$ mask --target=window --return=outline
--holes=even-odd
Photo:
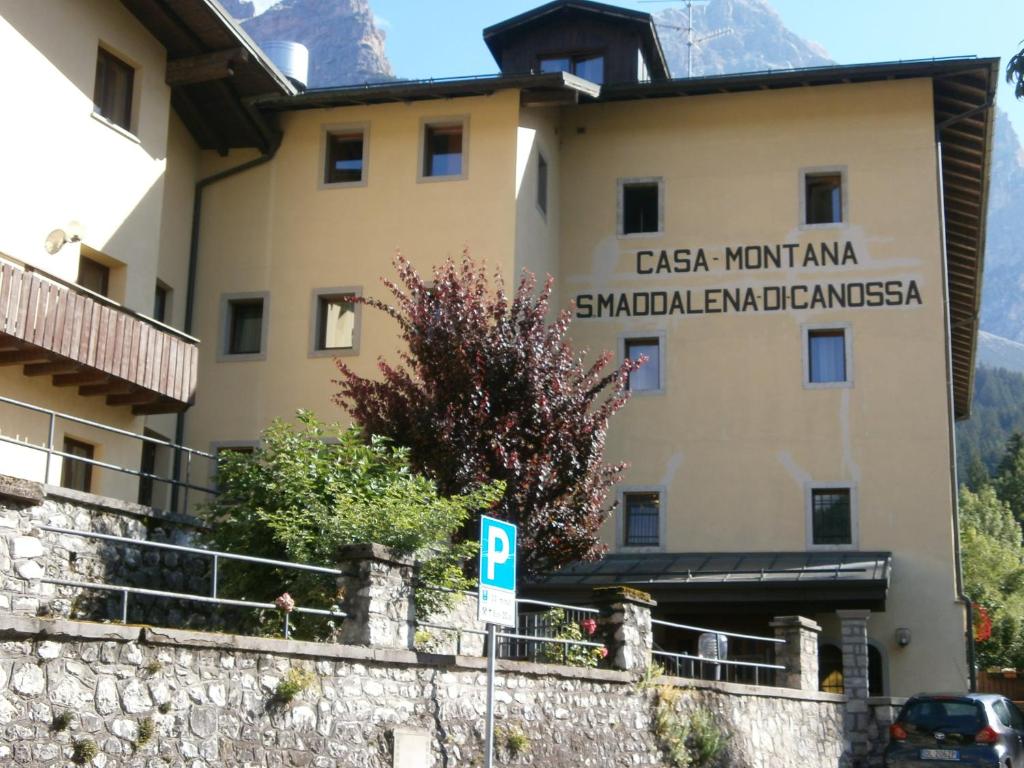
[[[344,129],[327,129],[325,136],[325,163],[323,183],[327,185],[342,184],[360,184],[365,181],[367,144],[365,128],[357,127]]]
[[[316,289],[313,296],[312,338],[311,355],[316,356],[320,354],[329,355],[358,354],[359,306],[353,299],[361,294],[361,288]]]
[[[422,153],[421,178],[465,177],[464,148],[464,120],[449,122],[424,124]]]
[[[92,464],[73,458],[64,457],[62,465],[61,485],[66,488],[86,492],[91,492],[92,484]],[[89,460],[94,460],[95,446],[69,437],[65,437],[63,441],[63,453]]]
[[[830,488],[812,488],[810,495],[812,544],[816,546],[848,546],[853,544],[853,526],[851,506],[851,488]]]
[[[805,226],[824,226],[840,224],[844,221],[844,185],[845,169],[839,168],[802,171],[801,203],[802,207],[801,224]]]
[[[603,73],[604,59],[603,55],[589,54],[571,56],[563,55],[543,57],[539,59],[539,69],[541,73],[556,72],[569,72],[594,83],[601,84],[604,78]]]
[[[548,164],[545,158],[542,154],[538,154],[538,168],[537,205],[541,212],[546,215],[548,202]]]
[[[153,318],[161,322],[167,322],[169,318],[170,299],[171,289],[158,280],[155,288]]]
[[[834,326],[832,327],[804,327],[803,332],[805,365],[804,378],[805,386],[814,387],[826,387],[849,386],[852,379],[850,375],[850,335],[846,326]]]
[[[624,350],[623,357],[636,361],[642,356],[646,356],[647,360],[640,368],[629,374],[628,387],[632,392],[656,392],[662,390],[661,362],[661,351],[662,341],[660,337],[650,337],[648,338],[628,338],[623,341]]]
[[[77,282],[80,286],[103,296],[109,296],[110,271],[109,267],[84,255],[80,259]]]
[[[631,492],[623,494],[624,520],[624,529],[623,542],[625,546],[657,546],[661,543],[659,533],[660,525],[660,494],[656,492]]]
[[[134,69],[129,65],[104,49],[98,49],[94,98],[94,111],[112,123],[126,130],[131,130],[132,104],[134,81]]]
[[[649,178],[645,179],[629,179],[619,180],[618,225],[619,235],[656,234],[662,232],[662,220],[663,186],[661,178]]]
[[[221,352],[217,359],[239,359],[248,360],[263,359],[266,353],[267,323],[269,312],[269,293],[243,293],[226,295],[221,297],[222,337]]]

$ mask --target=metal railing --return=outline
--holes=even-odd
[[[84,531],[48,525],[40,525],[38,529],[58,534],[103,540],[118,544],[167,550],[211,558],[211,595],[201,595],[77,580],[43,577],[41,581],[56,585],[112,592],[121,592],[122,596],[122,623],[127,624],[129,595],[136,594],[170,599],[253,609],[278,609],[277,604],[220,597],[218,593],[219,564],[223,560],[237,561],[302,571],[340,576],[341,570],[325,567],[277,560],[160,542],[155,542],[108,534]],[[337,618],[345,618],[347,614],[336,606],[329,610],[296,606],[289,611],[283,611],[283,631],[286,638],[290,637],[289,612]]]
[[[729,658],[725,648],[729,638],[768,644],[772,646],[785,644],[785,639],[730,632],[709,628],[652,619],[652,626],[658,626],[712,636],[714,640],[714,654],[672,652],[657,647],[652,655],[666,667],[666,673],[681,677],[709,680],[723,680],[734,682],[752,682],[756,685],[761,684],[763,675],[766,682],[772,682],[775,672],[786,669],[784,665],[739,658]]]
[[[0,441],[45,453],[44,482],[50,482],[51,459],[56,456],[68,461],[73,461],[149,480],[167,484],[173,488],[183,489],[182,511],[189,510],[189,491],[205,493],[208,498],[217,494],[217,488],[192,482],[194,459],[204,459],[209,462],[207,476],[211,475],[212,466],[216,459],[214,454],[174,443],[167,440],[133,432],[27,403],[8,397],[0,396],[0,404],[5,404],[43,415],[48,418],[47,438],[44,446],[0,434]],[[57,449],[54,444],[57,420],[62,420],[126,437],[169,449],[179,456],[183,455],[184,479],[182,480],[73,454]]]

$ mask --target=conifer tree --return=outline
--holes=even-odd
[[[627,375],[643,361],[626,361],[606,373],[612,355],[604,353],[589,367],[565,337],[571,316],[567,310],[548,322],[552,283],[550,276],[538,294],[534,277],[525,270],[513,297],[507,297],[498,274],[493,289],[484,270],[464,254],[460,264],[450,259],[435,270],[429,283],[401,256],[395,257],[398,281],[384,280],[394,303],[368,298],[361,301],[393,318],[407,347],[398,366],[379,360],[380,380],[364,378],[338,359],[340,392],[334,398],[368,434],[382,435],[407,448],[413,467],[433,478],[442,492],[455,495],[496,479],[505,482],[505,494],[492,514],[519,524],[519,567],[522,574],[539,574],[572,561],[594,559],[604,551],[597,532],[609,513],[608,492],[625,466],[605,464],[603,454],[609,418],[627,402]],[[477,517],[461,531],[466,538],[476,537]]]

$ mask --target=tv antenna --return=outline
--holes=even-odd
[[[659,26],[686,32],[686,77],[690,78],[692,74],[693,47],[735,32],[731,27],[727,27],[712,31],[705,35],[698,37],[694,37],[693,14],[693,5],[705,6],[709,5],[711,0],[637,0],[641,3],[683,2],[687,10],[687,27],[665,24],[659,24]]]

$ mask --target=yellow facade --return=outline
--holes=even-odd
[[[389,298],[380,278],[394,277],[392,257],[399,250],[423,272],[464,250],[500,272],[511,291],[523,269],[554,277],[557,308],[576,303],[572,340],[595,355],[607,349],[621,357],[627,339],[657,339],[661,374],[657,390],[638,393],[612,422],[606,459],[630,465],[617,492],[658,492],[661,518],[656,546],[626,547],[621,506],[601,531],[612,552],[815,552],[809,503],[814,488],[841,487],[851,493],[852,539],[843,551],[892,554],[892,578],[884,609],[869,618],[869,637],[883,659],[886,694],[905,695],[921,688],[965,688],[964,607],[957,599],[942,219],[932,77],[619,101],[526,98],[529,86],[504,84],[456,98],[442,94],[348,106],[278,104],[268,120],[280,133],[280,146],[208,150],[171,105],[166,50],[122,4],[94,0],[36,3],[0,0],[0,49],[9,100],[31,119],[8,120],[1,129],[0,164],[15,182],[1,187],[0,255],[74,283],[83,250],[111,268],[111,298],[130,310],[150,314],[158,281],[171,291],[166,323],[185,329],[190,255],[197,256],[192,333],[200,339],[198,392],[184,422],[184,443],[202,450],[254,442],[270,421],[306,407],[329,419],[348,419],[331,400],[337,390],[334,357],[314,349],[317,291]],[[0,394],[126,430],[176,437],[176,415],[137,415],[8,366],[0,368]],[[115,53],[135,68],[134,113],[128,131],[93,114],[94,65],[100,48]],[[378,358],[398,360],[396,326],[381,313],[365,308],[356,317],[356,346],[340,355],[358,374],[373,376]],[[812,386],[806,381],[807,333],[824,327],[845,332],[847,380],[842,386]],[[324,183],[325,138],[330,131],[361,130],[366,148],[362,182],[348,186]],[[424,126],[454,121],[463,125],[462,175],[423,179]],[[803,176],[818,170],[842,177],[842,225],[802,225]],[[654,233],[620,235],[623,184],[633,179],[658,186],[660,224]],[[262,299],[262,341],[256,354],[228,354],[227,301]],[[66,435],[95,444],[100,461],[138,468],[140,444],[79,425],[57,424],[55,444]],[[46,441],[46,417],[0,406],[0,434],[39,445]],[[43,480],[43,453],[0,442],[2,472]],[[136,479],[96,469],[94,492],[133,499]],[[197,182],[261,157],[265,161],[204,187],[199,222],[192,222]],[[840,643],[841,625],[831,609],[817,614],[825,642]],[[42,246],[55,228],[76,236],[53,255]],[[896,628],[912,631],[908,648],[896,644]],[[159,474],[170,471],[167,453],[158,456]],[[59,458],[46,479],[60,482]],[[190,479],[205,483],[206,466]]]
[[[550,108],[521,108],[517,91],[457,100],[284,112],[284,142],[272,162],[213,187],[204,205],[197,330],[206,341],[200,395],[188,418],[188,442],[203,448],[252,441],[269,421],[303,407],[345,421],[345,414],[330,402],[335,370],[331,358],[309,356],[312,291],[333,286],[357,287],[367,296],[388,297],[379,277],[392,275],[391,255],[399,249],[424,271],[465,248],[512,279],[523,268],[554,275],[560,307],[579,301],[573,341],[593,352],[619,349],[624,336],[662,335],[663,391],[636,395],[612,424],[607,459],[630,462],[622,488],[660,490],[665,523],[658,551],[804,551],[810,549],[806,503],[811,486],[841,484],[853,490],[854,544],[847,549],[895,552],[887,610],[869,621],[872,642],[887,661],[888,691],[907,694],[925,679],[938,688],[965,686],[964,610],[955,593],[941,236],[930,79],[719,96]],[[710,288],[712,311],[725,291],[850,284],[892,286],[880,306],[696,312]],[[220,297],[237,291],[269,295],[265,357],[246,361],[217,360],[223,337]],[[423,183],[416,175],[421,123],[440,116],[467,116],[467,178]],[[817,389],[803,386],[803,327],[843,325],[851,338],[851,386]],[[366,185],[337,189],[320,187],[325,128],[364,125],[369,146]],[[800,227],[801,170],[843,167],[849,216],[840,227]],[[617,236],[617,181],[656,177],[663,184],[663,232],[650,236]],[[377,311],[363,310],[358,353],[344,358],[360,374],[373,375],[376,358],[397,359],[395,327]],[[683,312],[597,317],[599,297],[687,291],[692,292]],[[540,211],[536,195],[538,154],[545,157],[549,184],[547,212]],[[621,550],[620,512],[602,530],[611,551]],[[896,646],[895,628],[912,629],[913,651]],[[824,638],[839,641],[838,622],[823,613]],[[765,253],[783,254],[780,266],[755,267]],[[727,257],[742,245],[743,260]],[[708,268],[696,265],[701,249]]]

